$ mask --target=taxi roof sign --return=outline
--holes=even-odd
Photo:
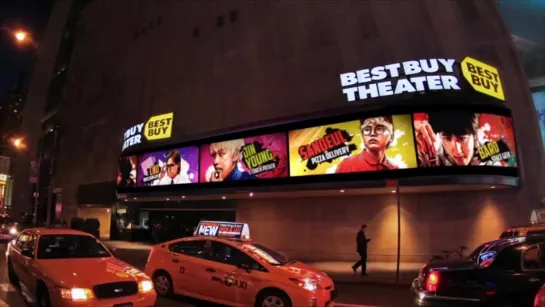
[[[250,239],[249,226],[247,223],[226,222],[218,221],[201,221],[198,225],[194,232],[194,236],[210,236],[226,238],[231,239],[241,239],[246,240]]]

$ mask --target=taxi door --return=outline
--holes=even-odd
[[[536,293],[538,292],[540,287],[545,281],[545,245],[539,244],[541,245],[532,245],[523,250],[521,255],[522,259],[522,274],[520,274],[521,278],[516,282],[519,296],[521,297],[516,301],[521,303],[521,305],[526,305],[530,306]]]
[[[201,275],[198,264],[202,256],[205,240],[194,240],[190,241],[181,241],[168,245],[169,252],[166,256],[165,263],[166,268],[173,280],[173,290],[177,293],[183,292],[194,293],[199,293],[198,289],[199,285],[196,281],[200,278],[199,275]]]
[[[34,285],[36,284],[33,271],[35,268],[35,257],[36,237],[34,233],[29,232],[21,235],[17,242],[17,255],[12,261],[16,262],[13,263],[15,271],[19,280],[31,293],[35,293],[34,290]]]
[[[249,269],[247,273],[246,269],[237,268],[243,264],[248,263],[249,268],[253,265],[249,262],[251,260],[257,265],[257,262],[235,247],[221,242],[212,241],[212,252],[209,259],[210,264],[214,266],[214,271],[210,272],[209,287],[213,287],[214,298],[228,304],[240,306],[254,305],[255,298],[260,288],[260,283],[259,274],[255,274]]]

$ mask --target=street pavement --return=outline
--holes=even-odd
[[[409,289],[405,286],[395,286],[346,283],[336,285],[339,291],[339,294],[337,307],[406,307],[412,306],[412,298]],[[0,307],[21,307],[30,306],[25,301],[17,290],[8,283],[6,262],[4,256],[6,247],[5,244],[0,243]],[[200,307],[213,306],[212,304],[183,297],[178,297],[174,299],[169,299],[159,298],[156,304],[159,307],[172,307],[176,306],[189,307]],[[134,257],[134,251],[118,251],[113,253],[124,261],[133,265],[138,268],[142,269],[145,264],[145,257]]]

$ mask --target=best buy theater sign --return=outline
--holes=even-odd
[[[174,116],[174,112],[163,114],[150,117],[146,123],[141,123],[126,130],[123,136],[123,151],[128,148],[143,142],[143,140],[152,141],[171,138]]]
[[[505,99],[498,69],[470,57],[467,57],[458,65],[455,59],[447,58],[436,58],[408,61],[362,69],[352,72],[342,73],[340,77],[342,92],[348,102],[352,102],[374,98],[426,91],[443,91],[447,90],[456,91],[462,90],[457,69],[459,65],[463,76],[474,90],[503,101]]]

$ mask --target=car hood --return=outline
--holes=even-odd
[[[144,273],[124,262],[111,256],[110,258],[96,258],[74,259],[48,259],[40,260],[40,270],[54,283],[58,286],[67,288],[78,287],[91,288],[96,285],[106,283],[129,281],[137,281],[148,278]]]
[[[324,287],[328,287],[333,285],[332,279],[324,272],[315,268],[298,261],[295,261],[282,266],[277,267],[286,272],[291,277],[300,279],[307,278],[315,279],[320,284]]]

